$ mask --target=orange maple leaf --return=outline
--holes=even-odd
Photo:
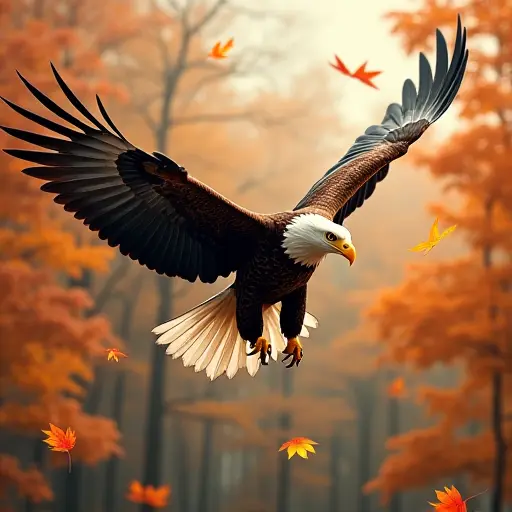
[[[456,229],[457,225],[454,225],[446,229],[440,234],[438,226],[439,219],[436,218],[431,228],[429,233],[429,237],[427,241],[422,242],[411,248],[409,250],[413,252],[423,252],[424,256],[428,254],[441,240],[450,234]]]
[[[145,491],[143,487],[140,482],[136,481],[132,481],[129,486],[129,492],[127,496],[127,499],[135,503],[145,503]]]
[[[367,61],[363,64],[353,73],[350,72],[346,66],[336,54],[335,57],[336,64],[330,63],[328,64],[338,71],[347,76],[357,79],[363,83],[373,88],[378,89],[378,87],[371,80],[383,72],[381,71],[367,71],[366,69]]]
[[[405,389],[405,382],[403,378],[402,377],[398,377],[392,381],[388,388],[388,394],[389,396],[397,398],[403,396]]]
[[[158,487],[156,488],[151,485],[144,487],[139,481],[132,481],[130,484],[127,499],[135,503],[146,504],[154,508],[162,508],[167,505],[169,496],[171,492],[171,488],[167,485]]]
[[[170,486],[166,485],[155,488],[151,485],[146,488],[145,501],[146,504],[154,508],[162,508],[167,505],[169,496],[171,491]]]
[[[467,512],[466,502],[482,494],[487,491],[483,491],[464,500],[463,500],[459,491],[452,485],[451,489],[445,486],[445,492],[436,490],[435,492],[439,502],[435,503],[427,502],[435,508],[435,512]]]
[[[115,348],[109,348],[105,350],[109,353],[107,359],[108,361],[112,359],[116,361],[117,362],[119,362],[119,357],[128,357],[128,356],[117,349]]]
[[[208,56],[215,59],[220,59],[227,58],[227,52],[233,48],[234,44],[234,38],[230,38],[226,44],[222,45],[220,41],[216,43],[210,52]]]
[[[288,460],[296,454],[305,459],[309,458],[307,452],[316,453],[312,445],[317,445],[319,444],[308,438],[302,437],[297,437],[299,438],[294,438],[282,444],[282,445],[278,451],[282,451],[286,449],[288,454]]]
[[[60,452],[66,452],[68,455],[68,471],[71,472],[71,457],[70,450],[74,448],[76,441],[76,437],[75,432],[68,427],[65,434],[63,430],[50,423],[50,431],[42,430],[43,433],[49,437],[42,441],[48,444],[50,450]]]

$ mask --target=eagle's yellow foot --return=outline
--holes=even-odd
[[[255,342],[250,344],[250,346],[253,350],[246,355],[250,356],[259,353],[260,360],[262,365],[268,365],[268,362],[270,359],[272,348],[268,341],[264,337],[259,337]]]
[[[285,358],[281,361],[284,362],[289,358],[292,357],[291,363],[285,366],[290,369],[295,363],[297,367],[298,366],[303,356],[303,349],[298,337],[290,338],[289,337],[288,342],[283,354],[287,354]]]

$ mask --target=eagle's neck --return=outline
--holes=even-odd
[[[285,254],[295,263],[310,267],[315,267],[324,259],[327,253],[324,244],[319,243],[318,236],[313,224],[309,219],[314,220],[312,215],[304,215],[299,218],[294,219],[291,223],[287,225],[284,231],[284,238],[282,244]]]

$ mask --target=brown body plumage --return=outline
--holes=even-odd
[[[161,274],[211,283],[236,271],[234,284],[182,316],[153,329],[160,336],[156,343],[168,345],[166,353],[183,358],[184,364],[205,371],[212,380],[225,372],[230,378],[245,365],[252,376],[269,357],[276,359],[279,352],[292,356],[291,366],[302,359],[302,347],[297,337],[308,335],[307,327],[316,327],[318,321],[306,312],[307,283],[326,253],[340,254],[353,263],[355,255],[350,233],[342,226],[343,220],[373,194],[377,184],[387,176],[390,162],[404,155],[408,149],[448,108],[460,87],[467,63],[466,36],[459,19],[455,45],[450,66],[444,37],[437,31],[437,60],[435,78],[426,57],[420,54],[420,83],[418,92],[410,79],[403,84],[402,105],[390,104],[381,124],[369,127],[349,150],[310,190],[293,211],[270,214],[258,214],[239,206],[188,174],[186,170],[164,154],[143,152],[128,141],[112,122],[98,97],[98,106],[104,120],[99,120],[77,99],[52,65],[56,80],[72,105],[88,120],[87,124],[60,107],[20,75],[27,88],[46,108],[79,130],[72,129],[44,118],[4,99],[7,104],[22,116],[67,139],[51,137],[6,127],[1,128],[14,137],[52,151],[5,150],[9,155],[44,166],[23,169],[26,174],[47,181],[40,189],[55,195],[54,200],[123,254]],[[245,340],[255,356],[245,355]]]

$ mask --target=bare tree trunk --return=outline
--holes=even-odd
[[[389,397],[388,406],[388,437],[394,437],[400,434],[400,404],[398,399],[394,397]],[[402,501],[400,493],[394,493],[391,498],[389,508],[389,512],[402,512]]]
[[[45,449],[44,445],[38,437],[33,443],[33,461],[38,469],[44,474],[44,468],[47,454],[48,450]],[[26,498],[24,508],[25,512],[35,512],[39,506],[33,502]]]
[[[478,435],[481,431],[481,424],[477,421],[472,421],[468,424],[467,431],[468,435],[473,437]],[[482,509],[483,496],[477,496],[471,500],[472,507],[476,512]],[[466,473],[465,478],[465,486],[468,490],[472,484],[472,480],[470,475]]]
[[[221,474],[219,470],[220,466],[220,462],[221,454],[217,452],[213,454],[213,458],[214,466],[216,469],[213,473],[213,478],[211,478],[210,491],[210,512],[220,512],[222,508],[220,508],[222,500],[224,490],[221,479]],[[215,443],[215,436],[212,442]]]
[[[77,461],[73,466],[73,471],[69,474],[67,468],[64,468],[59,471],[62,475],[64,482],[64,493],[63,502],[59,508],[63,512],[73,511],[74,512],[81,512],[81,482],[83,478],[84,470],[84,465]],[[100,384],[104,370],[102,367],[96,367],[94,373],[93,380],[89,383],[81,382],[88,391],[83,406],[84,413],[95,414],[98,410],[102,392]],[[79,278],[69,278],[68,283],[68,287],[80,287],[90,292],[93,281],[93,273],[89,270],[84,270]]]
[[[175,419],[176,424],[175,431],[178,441],[176,446],[177,452],[177,461],[178,466],[176,486],[175,487],[176,500],[179,505],[179,512],[191,512],[190,497],[190,466],[188,445],[189,441],[187,436],[183,427],[183,420],[179,417]]]
[[[494,486],[491,501],[491,512],[502,512],[504,503],[504,497],[506,470],[506,463],[507,449],[503,429],[503,376],[500,372],[496,371],[493,376],[492,383],[492,427],[496,452],[493,475]]]
[[[492,396],[491,417],[491,426],[494,440],[495,454],[493,473],[493,489],[491,497],[491,512],[502,512],[503,508],[506,470],[506,464],[507,448],[503,428],[503,374],[497,369],[492,376],[491,387]],[[492,228],[494,202],[493,198],[489,198],[485,205],[485,215],[490,231]],[[484,268],[490,270],[492,267],[492,246],[486,246],[483,252],[483,264]],[[492,323],[495,320],[498,312],[495,305],[491,304],[489,310],[489,317]],[[499,357],[498,349],[495,351],[494,357]]]
[[[38,19],[43,19],[44,13],[44,8],[45,0],[36,0],[34,1],[33,10],[33,18]]]
[[[150,383],[147,422],[145,438],[145,457],[143,479],[143,485],[159,486],[161,480],[162,458],[162,442],[164,403],[165,375],[165,347],[154,343],[152,349],[151,379]],[[157,323],[162,324],[170,318],[172,305],[172,293],[171,280],[165,276],[157,276],[157,282],[159,301],[159,306],[157,314]],[[151,512],[152,507],[143,503],[140,508],[140,512]]]
[[[358,488],[359,486],[358,508],[358,512],[368,512],[370,509],[370,499],[368,495],[363,492],[363,486],[371,479],[371,431],[373,411],[375,406],[375,394],[374,389],[375,383],[372,378],[371,380],[357,382],[355,386],[356,401],[356,405],[358,412],[358,457],[359,477]]]
[[[276,511],[283,512],[291,512],[290,505],[291,491],[291,465],[287,458],[283,453],[278,453],[278,485],[277,492]],[[282,396],[287,399],[293,395],[293,370],[289,369],[283,370],[282,385]],[[287,437],[281,441],[287,442],[292,425],[292,419],[290,413],[282,413],[279,420],[279,426],[283,433],[283,437]]]
[[[215,422],[211,419],[206,419],[204,423],[202,445],[202,451],[199,474],[198,487],[198,505],[197,512],[209,512],[209,494],[211,486],[211,469],[213,454],[213,443]],[[214,389],[211,385],[206,388],[205,396],[205,400],[210,400],[215,397]]]
[[[137,305],[142,283],[142,279],[137,277],[133,286],[128,295],[124,298],[119,328],[119,333],[124,342],[131,339],[133,324],[134,312]],[[105,512],[114,512],[117,508],[117,502],[119,493],[117,488],[119,477],[119,470],[120,462],[118,457],[111,457],[107,463],[105,478]],[[116,376],[113,397],[113,406],[112,419],[116,422],[118,430],[122,433],[123,423],[123,407],[125,400],[127,373],[123,370],[119,370]]]
[[[118,485],[118,481],[120,461],[118,457],[113,456],[108,460],[105,475],[105,511],[112,512],[117,511]],[[120,370],[116,376],[113,397],[113,406],[112,419],[116,422],[118,430],[122,431],[123,425],[123,406],[125,401],[126,379],[126,371]]]
[[[340,434],[335,431],[332,436],[331,441],[330,464],[330,481],[329,504],[329,512],[339,512],[339,499],[338,488],[339,488],[341,479],[340,462],[342,440]]]

